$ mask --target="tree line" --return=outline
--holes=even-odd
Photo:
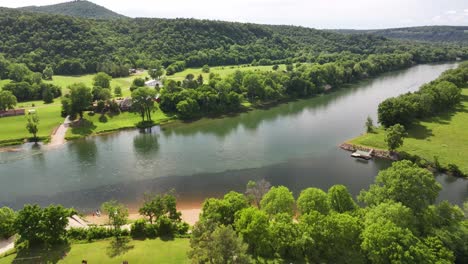
[[[454,108],[461,102],[461,88],[468,88],[468,63],[465,62],[460,64],[457,69],[448,70],[435,80],[422,86],[418,92],[404,94],[397,97],[387,99],[378,105],[378,120],[383,126],[388,127],[397,124],[408,125],[416,119],[431,117],[437,114]]]
[[[114,77],[128,75],[128,68],[148,68],[155,61],[160,61],[168,70],[168,75],[185,67],[201,67],[206,64],[212,66],[257,63],[264,65],[302,62],[321,63],[323,59],[331,59],[343,51],[364,55],[403,52],[411,52],[417,63],[446,60],[458,57],[467,58],[467,47],[456,44],[431,44],[390,40],[383,37],[370,35],[348,35],[294,26],[275,26],[189,19],[168,19],[146,18],[112,20],[93,20],[59,15],[27,13],[16,10],[1,8],[0,13],[0,53],[4,53],[7,58],[18,63],[25,63],[32,71],[41,72],[49,65],[57,74],[73,75],[103,71]]]
[[[380,172],[368,190],[362,190],[357,199],[366,206],[361,206],[355,202],[345,186],[341,185],[332,186],[327,192],[316,188],[308,188],[302,191],[296,200],[291,192],[285,186],[271,187],[263,181],[249,183],[246,194],[231,192],[220,199],[210,198],[204,202],[199,222],[193,228],[189,255],[194,263],[264,263],[268,261],[278,262],[335,263],[466,263],[468,250],[466,242],[468,235],[466,216],[460,208],[445,201],[435,204],[436,199],[441,188],[429,171],[420,168],[408,161],[395,162],[390,168]]]

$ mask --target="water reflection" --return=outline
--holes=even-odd
[[[158,127],[152,127],[154,128],[143,129],[145,130],[140,130],[138,134],[133,138],[133,144],[135,152],[140,155],[144,156],[153,155],[157,153],[159,148],[159,144],[158,139],[160,128]]]

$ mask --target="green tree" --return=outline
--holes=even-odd
[[[301,214],[306,214],[312,211],[316,211],[322,214],[328,214],[330,209],[329,201],[325,192],[320,189],[316,188],[307,188],[301,192],[297,200],[297,208]]]
[[[122,96],[122,88],[119,86],[118,86],[114,88],[114,92],[115,96],[119,96],[118,97]]]
[[[52,80],[53,78],[54,73],[52,67],[50,66],[48,66],[43,70],[42,77],[45,80]]]
[[[145,194],[144,197],[144,201],[143,206],[139,209],[139,213],[147,217],[152,225],[153,221],[153,220],[157,220],[160,216],[164,215],[166,211],[166,209],[164,205],[163,198],[161,195],[157,195]]]
[[[164,69],[161,62],[160,61],[156,61],[150,65],[150,69],[148,71],[150,76],[154,79],[158,79],[159,80],[164,74]]]
[[[287,213],[293,216],[294,212],[294,207],[295,203],[294,198],[292,192],[290,192],[288,188],[283,186],[277,187],[272,187],[268,193],[266,193],[261,201],[261,208],[270,215],[273,215],[281,213]]]
[[[110,84],[112,79],[112,77],[107,74],[103,72],[100,72],[96,74],[93,79],[93,86],[95,86],[103,88],[110,88]]]
[[[261,179],[261,180],[254,182],[256,181],[249,181],[247,185],[246,192],[247,198],[252,202],[259,208],[260,208],[260,203],[264,195],[270,190],[271,186],[271,184],[267,181],[265,179]]]
[[[112,200],[102,204],[102,209],[107,215],[108,213],[109,220],[109,224],[113,226],[115,231],[120,231],[120,227],[126,224],[127,223],[128,213],[128,209],[122,204],[121,204],[114,200]],[[115,232],[116,236],[120,234],[120,232]]]
[[[374,126],[372,118],[369,116],[368,115],[365,125],[367,134],[368,133],[372,133],[373,131]]]
[[[0,207],[0,238],[8,238],[15,234],[15,230],[14,225],[16,217],[16,213],[10,208],[6,207],[2,207],[1,209]]]
[[[27,123],[26,127],[29,133],[33,135],[34,140],[37,144],[38,139],[37,136],[39,122],[39,118],[37,114],[36,113],[32,113],[27,115]]]
[[[245,208],[249,206],[247,198],[242,194],[232,191],[227,194],[221,199],[210,198],[205,201],[203,205],[202,212],[200,216],[203,219],[209,219],[220,225],[233,225],[236,213]]]
[[[209,73],[210,72],[210,68],[208,64],[207,66],[206,63],[202,68],[202,72],[205,73]]]
[[[268,216],[265,212],[253,207],[249,207],[238,212],[235,219],[234,226],[236,230],[241,236],[244,241],[249,245],[249,251],[256,256],[260,255],[263,256],[270,256],[272,250],[270,238],[268,230],[269,228],[269,221]]]
[[[388,200],[399,202],[417,212],[420,212],[435,201],[441,188],[441,186],[435,179],[431,172],[425,169],[421,168],[409,161],[405,160],[394,162],[390,168],[380,171],[377,176],[374,184],[370,186],[369,190],[360,192],[359,199],[369,205],[377,205]]]
[[[11,63],[8,69],[10,79],[16,82],[21,82],[26,80],[32,73],[29,69],[25,64],[21,64],[13,63],[12,65]]]
[[[53,205],[43,209],[37,205],[25,205],[22,210],[18,211],[15,223],[15,229],[20,237],[19,242],[28,241],[28,246],[43,245],[48,246],[61,243],[66,240],[66,227],[68,224],[68,217],[71,213],[66,209],[61,206],[53,206]]]
[[[4,111],[10,109],[14,109],[17,103],[17,99],[13,94],[11,91],[0,91],[0,111]]]
[[[196,100],[189,98],[188,99],[180,101],[181,102],[177,103],[176,108],[182,119],[190,119],[195,117],[199,114],[200,108],[200,107]]]
[[[386,143],[390,151],[394,151],[395,150],[403,145],[403,140],[406,135],[405,129],[402,125],[398,124],[395,125],[390,127],[386,129],[385,140]]]
[[[279,67],[276,63],[275,66],[274,64],[272,68],[275,72],[276,71],[280,68]]]
[[[302,254],[302,250],[301,245],[299,240],[300,236],[300,231],[298,225],[293,222],[292,216],[286,213],[275,215],[274,219],[270,223],[269,230],[271,242],[272,247],[275,253],[285,259],[297,259],[301,258]]]
[[[131,97],[132,95],[132,107],[133,111],[139,113],[142,118],[142,122],[147,121],[152,122],[151,113],[156,111],[156,106],[154,100],[156,94],[155,90],[145,87],[140,87],[132,92]]]
[[[328,199],[331,209],[337,212],[342,213],[355,210],[358,207],[353,199],[346,186],[342,185],[333,185],[328,191]]]
[[[207,239],[200,241],[203,243],[191,243],[191,250],[189,253],[193,263],[202,263],[225,264],[244,264],[251,263],[247,251],[248,246],[237,235],[231,226],[226,226],[222,225],[215,228],[213,232],[207,235]]]
[[[73,115],[78,114],[80,117],[80,119],[83,119],[83,112],[89,108],[92,104],[92,101],[93,97],[91,91],[86,85],[82,83],[77,83],[79,84],[74,84],[69,87],[70,91],[69,97],[70,99],[69,111],[72,113],[68,113]],[[66,110],[64,106],[63,108],[64,112]]]

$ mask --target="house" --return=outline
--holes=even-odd
[[[16,116],[25,115],[25,109],[11,109],[13,110],[0,111],[0,118],[5,117]]]
[[[150,80],[146,82],[145,81],[145,86],[152,87],[160,87],[160,89],[163,85],[161,81],[160,80],[156,80],[152,79],[154,80]]]
[[[128,97],[122,100],[118,100],[116,101],[119,105],[119,106],[122,111],[126,111],[130,110],[130,109],[132,105],[132,101],[131,97]]]

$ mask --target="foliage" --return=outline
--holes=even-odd
[[[289,189],[283,186],[273,187],[266,193],[261,201],[261,208],[271,216],[281,213],[286,213],[292,215],[294,214],[294,207],[295,201],[292,192],[289,191]]]
[[[245,194],[250,201],[251,203],[253,202],[259,209],[260,207],[260,202],[265,194],[270,190],[271,186],[269,182],[264,179],[255,182],[254,181],[250,181],[248,182]]]
[[[297,200],[297,208],[301,214],[307,214],[313,211],[316,211],[322,214],[328,214],[330,209],[330,204],[328,200],[327,195],[323,190],[316,188],[307,188],[301,192]]]
[[[400,124],[396,124],[386,129],[385,141],[390,151],[393,151],[403,145],[403,140],[406,135],[407,137],[407,134],[404,127]]]
[[[164,216],[168,216],[172,220],[176,221],[180,221],[180,217],[181,213],[177,212],[176,203],[176,199],[174,195],[170,193],[163,195],[159,195],[145,194],[144,202],[143,206],[139,210],[140,214],[148,217],[151,224],[153,223],[153,220],[157,221],[159,217]]]
[[[29,113],[27,117],[27,123],[26,127],[29,133],[33,135],[34,141],[37,142],[38,140],[37,136],[39,123],[39,118],[37,114],[38,113]]]
[[[328,196],[328,201],[332,210],[339,213],[351,212],[353,211],[358,207],[353,199],[346,186],[342,185],[333,185],[328,191],[327,198]]]
[[[202,212],[200,215],[200,219],[204,219],[214,221],[222,225],[233,225],[236,213],[243,209],[248,207],[249,205],[247,198],[242,194],[235,192],[231,191],[224,196],[223,199],[218,199],[212,198],[208,199],[203,203]]]
[[[371,133],[373,132],[373,128],[374,126],[372,118],[369,115],[366,120],[365,127],[366,127],[366,131],[367,133]]]
[[[53,78],[54,73],[52,67],[50,66],[48,66],[43,70],[42,77],[45,80],[52,80]]]
[[[0,91],[0,111],[4,111],[10,109],[14,109],[17,103],[17,99],[16,98],[13,94],[12,92],[5,90],[4,91]]]
[[[83,83],[73,84],[73,85],[69,86],[70,93],[65,96],[62,100],[62,111],[63,115],[70,115],[74,116],[79,115],[81,120],[83,117],[83,112],[89,108],[92,104],[93,96],[90,89]]]
[[[110,84],[112,79],[112,77],[107,74],[103,72],[100,72],[96,74],[93,79],[93,85],[98,87],[105,88],[110,88]]]
[[[16,213],[10,208],[6,207],[2,207],[1,209],[0,207],[0,239],[3,238],[8,238],[15,234],[15,230],[14,226],[16,215]]]
[[[249,207],[238,212],[235,219],[234,226],[236,230],[240,235],[245,242],[249,245],[249,252],[256,256],[267,256],[271,255],[272,248],[269,240],[270,236],[268,231],[269,227],[269,217],[265,212],[253,207]]]
[[[71,213],[66,209],[61,206],[56,206],[52,205],[43,209],[37,205],[25,205],[22,210],[18,211],[15,223],[15,229],[20,237],[20,241],[27,241],[29,246],[42,245],[48,246],[62,243],[66,237],[66,231],[65,229],[68,224],[68,217]]]
[[[47,83],[31,84],[27,82],[23,81],[24,82],[11,82],[3,86],[3,90],[12,92],[20,103],[21,102],[32,100],[37,100],[44,99],[48,103],[55,98],[61,96],[61,88],[57,86]]]
[[[156,94],[154,90],[149,88],[144,87],[140,87],[132,92],[132,111],[139,113],[141,117],[143,122],[146,120],[147,121],[152,121],[151,114],[153,112],[156,110],[154,98],[155,98]]]
[[[126,224],[128,216],[128,210],[123,204],[119,204],[117,201],[113,200],[109,201],[102,204],[102,209],[108,216],[109,220],[109,224],[113,226],[115,230],[119,230],[122,225]],[[117,236],[121,235],[117,232],[116,233],[116,237]]]
[[[420,212],[435,201],[441,188],[440,184],[436,181],[431,173],[425,169],[420,168],[416,165],[409,161],[405,161],[394,162],[390,168],[379,172],[376,178],[375,183],[371,185],[368,191],[362,191],[358,199],[370,205],[375,205],[390,200],[401,203],[416,212]]]

